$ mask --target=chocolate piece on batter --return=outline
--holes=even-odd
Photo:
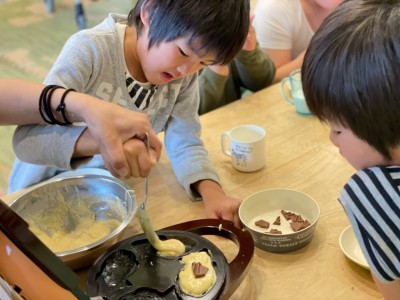
[[[282,234],[282,232],[280,230],[273,228],[268,232],[271,234]]]
[[[193,262],[192,265],[193,275],[194,273],[195,278],[199,278],[203,277],[207,274],[208,270],[208,268],[204,266],[199,262]]]
[[[256,220],[255,225],[263,228],[267,228],[265,229],[269,228],[270,223],[264,220],[261,219],[257,221]]]

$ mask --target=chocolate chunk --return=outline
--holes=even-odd
[[[256,227],[257,226],[262,227],[267,229],[269,227],[270,223],[264,220],[261,219],[255,222]]]
[[[273,228],[268,232],[271,234],[282,234],[282,232],[280,230]]]
[[[203,277],[207,274],[208,270],[208,268],[204,266],[199,262],[193,262],[192,265],[192,270],[195,277],[195,278],[199,278]]]
[[[294,231],[298,231],[306,227],[304,227],[304,222],[293,222],[289,224],[291,225],[291,226]]]
[[[293,217],[296,216],[294,213],[290,212],[288,212],[282,209],[281,212],[281,213],[285,218],[285,219],[289,221],[290,219],[291,221]]]
[[[281,225],[281,220],[279,215],[273,223],[273,225]]]
[[[304,222],[304,221],[301,216],[302,215],[298,215],[294,214],[291,216],[291,220],[294,222]]]

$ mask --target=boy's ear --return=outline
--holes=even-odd
[[[149,12],[150,7],[151,3],[151,1],[146,1],[142,6],[140,15],[141,19],[141,20],[143,24],[144,25],[148,27],[150,23]]]

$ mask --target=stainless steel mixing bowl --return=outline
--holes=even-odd
[[[61,260],[73,269],[80,269],[91,265],[97,257],[113,244],[120,240],[119,236],[131,221],[137,210],[137,204],[134,192],[123,182],[115,178],[101,175],[81,175],[78,176],[51,181],[32,190],[21,196],[13,201],[10,206],[17,213],[25,220],[32,220],[34,216],[42,214],[45,212],[52,214],[58,206],[63,205],[63,212],[60,217],[56,218],[49,217],[36,219],[43,223],[50,218],[52,223],[57,222],[62,222],[61,226],[67,231],[73,231],[83,217],[81,217],[80,211],[89,209],[91,214],[93,214],[96,221],[106,220],[111,218],[120,221],[119,225],[107,235],[89,244],[83,244],[76,248],[55,253]],[[80,208],[85,208],[72,212],[78,200]],[[29,225],[41,226],[46,228],[46,224],[31,224]],[[64,206],[69,207],[67,211]]]

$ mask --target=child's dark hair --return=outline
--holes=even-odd
[[[216,64],[226,64],[230,62],[241,49],[248,34],[250,9],[249,0],[138,0],[135,7],[129,12],[128,21],[129,26],[135,26],[139,36],[143,25],[140,16],[141,9],[148,8],[150,21],[149,38],[149,48],[156,44],[163,42],[169,42],[181,37],[189,37],[189,44],[198,38],[201,43],[201,49],[196,49],[197,51],[202,50],[206,52],[212,51],[216,53]]]
[[[302,70],[302,82],[304,92],[310,111],[322,121],[333,121],[351,130],[356,136],[365,141],[388,159],[390,159],[389,148],[400,145],[400,2],[391,0],[351,0],[344,2],[323,22],[311,41],[305,55]]]

